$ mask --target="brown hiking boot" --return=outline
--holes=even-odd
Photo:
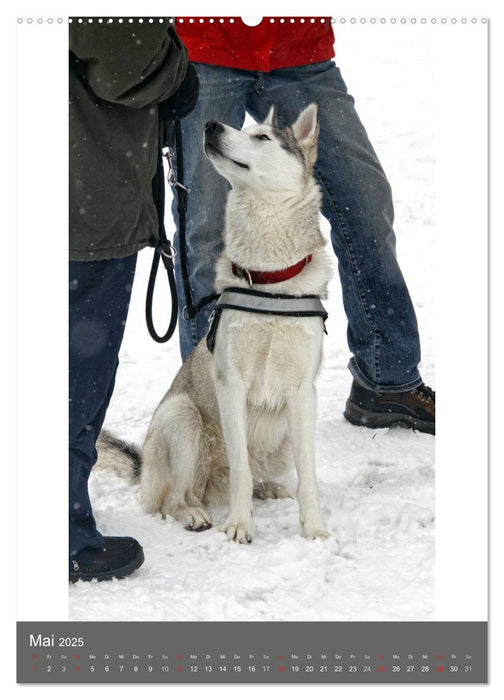
[[[375,429],[396,426],[403,426],[434,435],[435,431],[435,391],[423,384],[412,390],[394,393],[382,393],[374,392],[364,388],[354,380],[352,386],[350,396],[347,401],[344,413],[344,417],[353,424]]]

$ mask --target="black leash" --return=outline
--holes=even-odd
[[[159,153],[157,171],[153,183],[153,194],[158,213],[159,223],[159,238],[155,248],[147,290],[146,305],[146,321],[150,335],[156,342],[165,343],[171,338],[176,328],[178,312],[178,298],[174,270],[174,259],[177,252],[167,237],[164,225],[164,203],[165,199],[164,172],[162,158],[166,158],[168,166],[167,178],[176,198],[179,223],[179,248],[181,275],[185,299],[183,314],[184,320],[192,320],[202,308],[218,298],[219,294],[211,294],[201,299],[196,305],[193,301],[190,286],[186,241],[186,218],[188,189],[184,184],[184,167],[182,133],[180,119],[169,122],[164,122],[162,126],[161,140],[162,148]],[[152,315],[152,304],[157,272],[161,258],[167,273],[171,295],[171,317],[168,329],[161,337],[155,330]],[[172,161],[176,155],[176,175]]]
[[[174,265],[175,249],[167,237],[164,225],[165,197],[164,174],[161,149],[159,151],[157,169],[153,182],[153,197],[157,208],[159,225],[157,241],[155,247],[147,289],[146,304],[146,321],[149,333],[156,342],[163,343],[168,341],[172,336],[176,328],[178,312],[178,298],[175,280]],[[171,297],[171,316],[168,329],[164,335],[159,335],[155,329],[153,319],[153,298],[159,263],[162,258],[167,274]]]
[[[159,343],[167,342],[173,335],[176,328],[178,315],[178,298],[174,273],[174,263],[173,261],[176,251],[167,239],[167,243],[160,243],[156,246],[155,250],[148,282],[146,302],[146,321],[149,333],[154,340]],[[152,316],[152,304],[156,278],[160,259],[162,259],[166,270],[169,284],[172,303],[171,316],[168,329],[164,335],[160,336],[155,329]]]
[[[173,122],[176,153],[177,171],[177,179],[171,183],[176,189],[177,195],[177,210],[179,217],[179,247],[181,267],[181,274],[186,305],[185,303],[182,313],[184,320],[192,320],[202,308],[219,297],[218,293],[213,293],[204,297],[196,304],[193,302],[190,284],[187,254],[186,239],[186,225],[187,197],[190,190],[183,185],[184,179],[184,162],[181,124],[179,120]]]

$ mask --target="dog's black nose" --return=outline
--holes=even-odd
[[[220,122],[213,120],[210,121],[208,121],[205,125],[205,132],[208,133],[217,133],[225,131],[223,126]]]

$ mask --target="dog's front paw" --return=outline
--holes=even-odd
[[[311,540],[319,539],[324,540],[329,539],[329,533],[322,524],[317,526],[303,526],[302,533],[304,538]]]
[[[245,519],[235,519],[230,516],[221,527],[220,530],[227,535],[228,540],[240,543],[250,543],[252,540],[252,528],[250,520],[246,522]]]

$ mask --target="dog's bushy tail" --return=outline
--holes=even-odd
[[[113,471],[120,476],[136,481],[140,476],[142,466],[141,453],[140,449],[134,444],[120,439],[115,436],[106,430],[102,430],[98,438],[96,445],[98,455],[98,459],[94,469],[108,469]]]

